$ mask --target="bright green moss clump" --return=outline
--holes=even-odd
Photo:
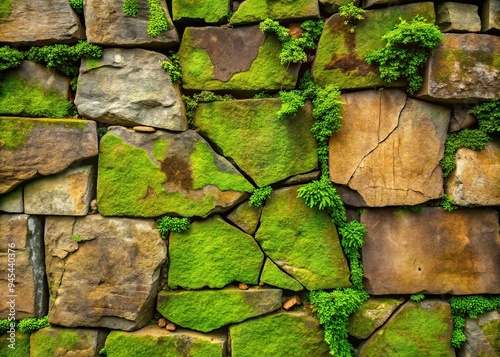
[[[21,333],[18,331],[16,331],[15,344],[15,349],[8,347],[11,342],[7,339],[9,336],[8,334],[4,334],[0,335],[0,356],[17,357],[26,357],[30,355],[30,335]]]
[[[85,334],[73,329],[57,328],[51,327],[53,328],[42,329],[31,335],[31,355],[43,357],[56,356],[59,351],[73,351],[74,354],[79,350],[88,348],[85,343],[86,338]]]
[[[215,24],[223,22],[227,17],[229,13],[229,4],[227,0],[214,0],[208,1],[186,0],[172,0],[172,13],[174,22],[175,21],[201,20],[210,24]]]
[[[314,0],[297,0],[293,1],[287,0],[245,0],[239,7],[230,20],[231,24],[239,24],[237,25],[255,23],[270,18],[277,20],[315,18],[319,18],[319,11],[318,2]]]
[[[13,0],[2,0],[0,3],[0,20],[2,20],[8,18],[10,15],[12,10],[12,6]]]
[[[6,69],[18,67],[21,63],[24,58],[24,54],[21,52],[9,46],[0,47],[0,71],[6,70]]]

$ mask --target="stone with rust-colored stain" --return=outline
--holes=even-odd
[[[37,356],[98,356],[99,351],[103,348],[106,337],[107,333],[104,329],[90,329],[80,328],[70,329],[52,326],[38,330],[30,335],[30,355]]]
[[[500,294],[500,242],[498,218],[498,212],[492,209],[471,209],[446,212],[442,208],[426,207],[419,213],[403,212],[387,208],[383,209],[366,209],[361,215],[361,223],[365,224],[368,233],[364,237],[365,243],[362,249],[362,260],[364,268],[365,288],[368,293],[373,295],[422,293],[463,295],[470,294]]]
[[[345,102],[342,112],[343,122],[340,130],[332,135],[329,142],[329,150],[330,168],[330,178],[335,184],[347,185],[349,189],[359,192],[362,200],[346,192],[352,199],[368,206],[413,205],[442,197],[442,170],[440,164],[444,151],[444,144],[450,117],[449,109],[409,98],[401,90],[387,89],[383,91],[373,90],[344,94],[341,99]]]
[[[167,251],[166,246],[155,226],[155,221],[151,219],[105,218],[97,214],[80,218],[66,217],[47,217],[45,225],[45,239],[47,275],[50,295],[49,310],[49,322],[55,324],[68,327],[104,327],[125,330],[137,329],[147,324],[153,316],[161,266],[165,260]]]
[[[460,350],[458,354],[459,357],[474,357],[478,356],[485,357],[496,357],[500,355],[500,310],[495,310],[478,315],[477,319],[466,318],[464,333],[465,333],[467,339]]]
[[[452,172],[448,178],[445,185],[445,192],[452,197],[452,203],[461,206],[495,206],[500,205],[500,141],[497,140],[488,142],[482,150],[476,151],[466,148],[462,148],[458,149],[455,155],[456,167]]]

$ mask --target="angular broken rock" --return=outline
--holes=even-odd
[[[85,39],[85,30],[81,24],[79,19],[67,0],[32,0],[28,1],[4,1],[2,5],[6,9],[11,3],[10,8],[5,17],[2,17],[3,13],[0,13],[0,43],[21,45],[28,46],[41,46],[62,43],[74,43],[81,39]]]
[[[188,130],[184,104],[182,100],[179,85],[171,82],[169,75],[161,66],[160,62],[167,60],[166,56],[156,52],[140,49],[129,49],[111,48],[104,50],[102,58],[82,61],[75,100],[75,104],[80,114],[86,118],[105,123],[130,126],[143,125],[177,131]]]
[[[24,213],[23,194],[23,190],[20,186],[6,194],[0,196],[0,210],[9,213]]]
[[[371,90],[342,95],[345,105],[342,111],[343,123],[341,129],[331,136],[329,144],[329,160],[335,165],[330,165],[330,178],[334,183],[345,185],[359,193],[367,206],[413,205],[441,197],[443,192],[442,171],[440,161],[444,152],[444,143],[450,118],[450,109],[408,98],[404,92],[394,89],[387,89],[383,91]]]
[[[481,20],[478,13],[478,6],[469,4],[463,4],[455,2],[446,2],[437,6],[436,20],[436,24],[442,32],[479,32],[481,29]]]
[[[0,117],[0,126],[2,130],[0,137],[0,181],[0,193],[4,193],[26,180],[42,175],[51,175],[62,171],[77,161],[98,155],[96,123],[92,121],[69,119],[47,119],[13,118]]]
[[[482,32],[494,32],[500,30],[500,2],[497,0],[486,0],[483,2],[482,21]]]
[[[52,326],[41,329],[33,333],[30,338],[31,339],[30,354],[40,356],[44,355],[59,356],[97,356],[104,345],[107,333],[104,329],[84,329],[84,328],[70,329]]]
[[[464,332],[467,338],[458,354],[459,357],[474,357],[478,356],[491,357],[495,357],[500,355],[500,310],[494,310],[478,315],[477,319],[466,318],[466,320]]]
[[[173,133],[160,130],[154,133],[141,133],[121,127],[112,127],[101,140],[100,147],[97,193],[99,212],[106,216],[119,216],[156,217],[167,214],[187,217],[196,216],[206,216],[211,213],[224,211],[245,199],[254,187],[225,158],[215,153],[208,143],[198,134],[192,130],[179,133]]]
[[[362,259],[364,268],[365,288],[368,293],[376,295],[395,294],[412,294],[419,293],[463,295],[468,294],[500,294],[500,261],[498,257],[500,242],[498,212],[492,209],[471,209],[446,212],[442,208],[426,207],[419,213],[402,212],[391,209],[367,209],[361,215],[361,223],[365,224],[368,233],[364,237],[365,243],[362,249]]]
[[[133,330],[145,325],[152,319],[161,266],[166,258],[166,246],[155,226],[154,220],[121,218],[105,218],[96,214],[80,218],[66,217],[47,217],[45,227],[46,264],[50,295],[49,312],[49,322],[59,325],[69,327],[85,326],[114,328],[124,330]]]

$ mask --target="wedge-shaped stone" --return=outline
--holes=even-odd
[[[289,21],[294,20],[297,22],[301,20],[313,18],[319,18],[319,6],[317,1],[313,0],[301,0],[290,2],[287,0],[247,0],[241,4],[231,18],[230,23],[236,25],[256,23],[264,20],[267,18],[280,21]]]
[[[157,309],[163,316],[177,325],[199,331],[208,332],[231,323],[240,322],[249,318],[265,314],[276,310],[281,307],[281,301],[282,291],[279,289],[263,289],[253,288],[246,290],[241,290],[235,287],[229,287],[219,290],[181,291],[160,291],[158,295]]]
[[[84,356],[97,356],[104,345],[107,332],[99,329],[73,329],[57,327],[47,327],[34,332],[30,337],[30,355],[43,357],[47,356],[69,356],[73,355]]]
[[[114,127],[101,139],[98,174],[97,199],[100,213],[106,216],[118,215],[152,217],[163,215],[198,216],[206,216],[211,213],[225,210],[236,204],[249,195],[244,192],[252,192],[253,186],[223,157],[216,154],[199,134],[191,130],[177,134],[159,130],[154,133],[141,133],[121,127]]]
[[[295,291],[299,291],[303,290],[303,286],[295,279],[290,276],[283,271],[273,262],[268,258],[266,258],[262,272],[261,278],[261,282],[280,288]]]
[[[264,251],[280,268],[293,277],[309,290],[326,289],[349,286],[349,270],[340,245],[336,229],[326,212],[307,207],[302,198],[297,198],[297,191],[300,186],[291,186],[286,188],[275,190],[267,201],[262,214],[260,226],[255,236]]]
[[[476,319],[466,318],[465,330],[464,331],[467,339],[460,350],[458,354],[459,357],[473,357],[478,356],[491,357],[500,356],[500,310],[494,310],[477,316],[479,317]]]
[[[123,330],[133,330],[145,325],[152,319],[161,266],[166,257],[166,246],[155,226],[154,220],[119,218],[106,218],[95,214],[80,218],[64,217],[47,217],[45,227],[46,264],[50,295],[49,312],[49,322],[62,326],[73,327],[79,326],[116,328]]]
[[[500,247],[498,212],[492,209],[472,209],[447,212],[440,208],[426,208],[420,213],[400,213],[391,209],[365,210],[361,216],[361,223],[365,224],[368,233],[364,236],[365,244],[362,250],[365,284],[367,293],[376,295],[393,294],[411,294],[423,292],[433,294],[480,294],[485,293],[496,294],[500,293],[500,277],[497,273],[500,268],[498,254]]]
[[[0,173],[0,193],[4,193],[26,180],[42,175],[51,175],[62,171],[77,161],[98,155],[96,124],[92,121],[71,119],[58,120],[52,119],[10,118],[0,117]]]
[[[3,1],[0,11],[0,43],[30,46],[40,46],[59,43],[74,43],[81,39],[85,39],[85,30],[81,24],[77,15],[73,10],[67,0],[42,0],[20,1],[15,0],[13,1]]]
[[[0,196],[0,210],[9,213],[24,213],[23,195],[23,191],[22,187],[19,187],[13,190],[8,193]]]
[[[325,23],[324,28],[318,46],[312,72],[315,84],[322,86],[332,84],[342,89],[351,89],[368,88],[376,86],[401,86],[404,82],[394,82],[388,83],[380,78],[378,67],[376,64],[369,65],[365,59],[367,55],[384,47],[386,41],[381,37],[393,29],[399,22],[400,18],[410,22],[417,14],[424,17],[427,21],[433,23],[435,19],[434,6],[433,2],[423,2],[408,5],[394,6],[382,9],[370,10],[363,14],[364,19],[358,22],[354,33],[350,33],[350,26],[344,24],[344,18],[337,14],[332,15]]]
[[[450,343],[453,327],[451,316],[451,310],[449,304],[443,301],[437,300],[425,300],[421,303],[409,302],[402,306],[388,322],[369,339],[366,342],[359,350],[359,357],[380,356],[394,357],[399,356],[446,356],[455,357],[455,352]]]
[[[226,357],[227,336],[224,334],[207,334],[181,329],[172,332],[162,329],[155,325],[149,325],[141,329],[133,332],[111,331],[106,340],[105,347],[108,357],[136,356],[163,357],[163,356],[176,357]]]
[[[226,0],[214,0],[207,2],[201,2],[194,0],[172,0],[172,14],[174,21],[181,23],[188,23],[204,22],[210,24],[216,24],[218,23],[227,22],[227,18],[230,10],[229,9],[230,3]]]
[[[483,4],[482,19],[482,32],[494,32],[500,30],[500,3],[496,0],[485,0]]]
[[[296,116],[287,120],[280,120],[276,118],[276,114],[280,109],[282,102],[278,99],[248,99],[246,100],[222,101],[203,104],[199,105],[195,113],[194,124],[212,141],[221,149],[224,155],[233,159],[238,167],[253,179],[260,188],[269,185],[297,174],[311,171],[317,167],[317,144],[310,130],[313,123],[312,108],[310,104],[301,109]]]
[[[442,42],[436,47],[434,55],[430,57],[425,73],[422,88],[415,96],[428,100],[450,103],[475,102],[498,98],[500,94],[500,51],[500,38],[497,36],[481,34],[458,34],[446,33]]]
[[[253,238],[227,223],[220,216],[214,215],[205,220],[192,223],[190,229],[181,233],[171,233],[169,237],[169,262],[168,285],[173,288],[199,289],[204,287],[221,288],[232,282],[238,282],[257,285],[263,261],[264,255]]]
[[[409,98],[401,90],[387,90],[381,91],[372,90],[342,95],[345,105],[342,112],[343,122],[341,129],[331,136],[329,146],[329,159],[335,165],[330,165],[330,178],[335,183],[345,185],[359,193],[368,206],[413,205],[441,197],[443,192],[442,171],[440,161],[444,152],[444,143],[450,118],[450,109]]]
[[[254,234],[258,226],[260,218],[262,211],[262,206],[258,207],[252,206],[247,202],[244,202],[237,207],[230,213],[227,215],[227,219],[233,223],[245,232],[249,234]]]
[[[122,0],[86,0],[84,11],[87,38],[89,42],[108,46],[131,47],[139,47],[153,49],[166,49],[174,47],[178,44],[179,40],[177,32],[171,20],[165,0],[158,1],[168,22],[168,30],[162,32],[156,37],[148,35],[148,21],[151,16],[150,7],[147,0],[134,0],[138,5],[138,12],[136,17],[129,16],[123,11],[124,3]]]
[[[282,65],[278,57],[282,46],[275,35],[264,35],[257,24],[256,26],[232,28],[204,27],[199,28],[188,27],[184,32],[180,48],[178,53],[182,69],[182,80],[184,89],[193,90],[232,90],[240,92],[259,92],[265,90],[294,89],[297,81],[299,65],[293,64],[289,66]]]
[[[80,114],[84,117],[105,123],[123,125],[143,125],[177,131],[187,130],[187,122],[179,85],[171,82],[168,73],[160,66],[160,62],[167,60],[165,55],[151,51],[139,49],[126,49],[113,48],[104,50],[102,58],[97,60],[84,60],[81,65],[75,103]]]

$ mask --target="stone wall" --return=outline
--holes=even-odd
[[[349,220],[359,220],[367,229],[362,255],[365,291],[371,296],[348,320],[349,339],[360,356],[500,356],[500,310],[492,311],[465,322],[466,344],[459,350],[450,346],[453,326],[449,300],[455,296],[500,294],[500,244],[498,207],[500,203],[500,141],[494,134],[483,150],[460,149],[455,153],[456,169],[445,179],[441,165],[447,133],[478,126],[468,111],[473,105],[500,98],[500,1],[494,0],[451,2],[372,0],[354,2],[368,10],[352,34],[337,11],[344,0],[248,0],[242,1],[138,0],[137,17],[126,15],[120,0],[84,0],[83,13],[76,13],[67,0],[12,0],[0,5],[0,43],[25,51],[33,46],[76,43],[85,39],[104,48],[101,59],[82,59],[77,81],[44,66],[24,59],[19,67],[0,72],[0,209],[1,319],[8,319],[14,296],[16,319],[47,316],[51,326],[29,334],[16,333],[16,351],[9,347],[8,334],[1,335],[0,356],[96,356],[104,348],[108,356],[298,356],[328,356],[330,350],[307,293],[351,286],[349,265],[341,246],[337,229],[326,211],[308,207],[296,191],[319,177],[318,144],[310,130],[314,122],[314,106],[308,101],[291,119],[276,119],[281,103],[277,91],[296,89],[305,72],[310,72],[316,86],[336,85],[342,92],[342,126],[329,140],[329,176],[346,207]],[[438,25],[444,37],[427,63],[422,89],[410,97],[403,81],[384,82],[377,67],[366,62],[366,56],[384,45],[382,37],[402,19],[412,20],[417,14]],[[280,64],[281,45],[275,34],[264,34],[257,25],[268,17],[279,21],[294,33],[305,19],[325,21],[317,49],[309,51],[305,64]],[[162,216],[190,217],[190,229],[161,236],[155,222]],[[193,113],[185,98],[202,91],[233,95],[232,99],[200,103]],[[178,51],[183,82],[174,82],[160,64],[171,59],[171,50]],[[262,207],[248,204],[253,190],[271,185],[273,192]],[[147,33],[152,16],[165,16],[169,28],[154,37]],[[78,117],[46,118],[59,106],[76,105]],[[15,251],[15,285],[9,293],[7,270],[12,246]],[[447,193],[458,209],[450,211],[434,205]],[[426,294],[422,302],[411,301],[411,294]],[[263,92],[269,97],[255,100],[254,95]]]

